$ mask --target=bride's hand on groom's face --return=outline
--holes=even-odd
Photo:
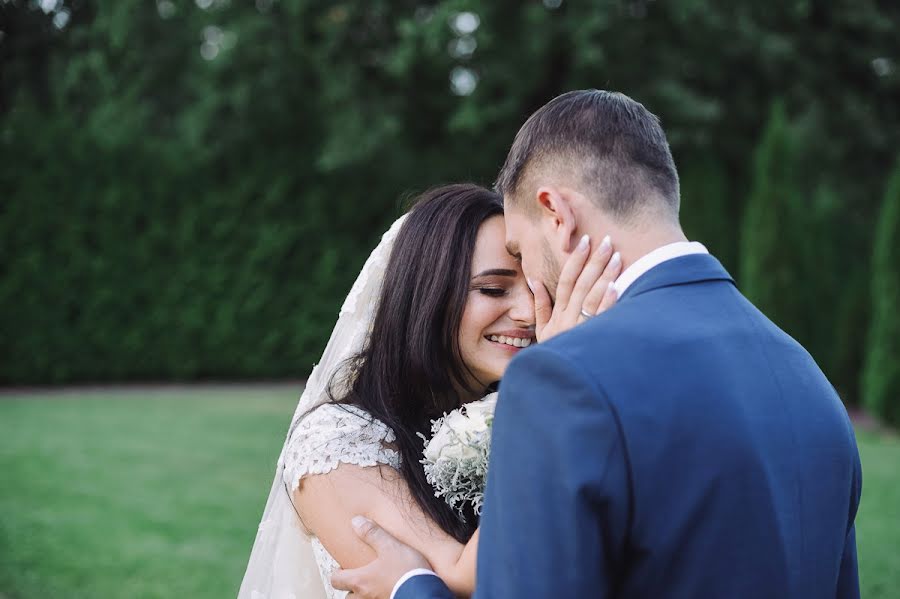
[[[376,555],[376,559],[365,566],[351,570],[337,570],[332,576],[331,582],[334,589],[350,591],[347,599],[389,599],[397,582],[404,575],[415,569],[431,569],[430,565],[423,555],[414,549],[402,543],[375,523],[365,518],[357,516],[353,522],[353,527],[359,538],[372,548]]]
[[[535,299],[536,336],[539,343],[545,341],[604,311],[616,303],[617,296],[613,283],[622,272],[621,256],[613,248],[609,237],[604,238],[591,254],[591,240],[585,235],[568,258],[561,271],[557,287],[555,304],[543,285],[529,282]]]

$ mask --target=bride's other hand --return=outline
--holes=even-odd
[[[609,236],[605,237],[592,255],[590,240],[586,234],[566,261],[560,274],[555,304],[543,284],[529,281],[535,300],[536,335],[538,342],[542,342],[587,320],[586,314],[593,316],[606,310],[616,303],[617,295],[613,283],[621,273],[622,267],[621,258],[618,252],[614,253]]]

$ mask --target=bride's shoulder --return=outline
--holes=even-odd
[[[285,482],[295,487],[304,476],[312,474],[324,474],[333,470],[343,463],[364,466],[386,465],[399,468],[399,455],[391,445],[396,439],[392,429],[359,406],[329,403],[318,407],[301,417],[292,432],[285,452]]]

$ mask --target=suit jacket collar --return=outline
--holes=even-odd
[[[620,301],[650,291],[664,287],[712,281],[726,281],[734,284],[734,280],[716,258],[708,254],[692,254],[669,260],[662,263],[649,270],[630,285],[620,299]]]

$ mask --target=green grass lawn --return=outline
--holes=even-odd
[[[860,563],[861,595],[863,599],[894,599],[900,596],[900,439],[895,435],[879,435],[859,432],[858,438],[863,474],[863,488],[862,499],[857,519],[857,544]]]
[[[270,484],[274,466],[299,390],[229,389],[158,392],[92,393],[0,399],[0,599],[65,598],[223,598],[235,596]],[[900,442],[895,438],[862,433],[859,439],[864,471],[864,498],[857,525],[863,598],[894,598],[900,586]]]
[[[54,398],[0,399],[0,598],[19,599],[45,598],[224,598],[235,597],[273,476],[275,463],[300,391],[251,391],[245,390],[86,394]]]

